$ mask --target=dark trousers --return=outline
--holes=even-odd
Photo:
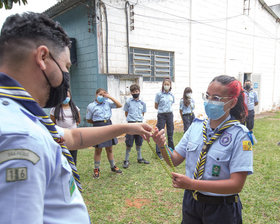
[[[174,149],[173,136],[174,128],[173,117],[173,113],[171,112],[169,113],[159,113],[157,116],[157,125],[156,125],[159,130],[164,129],[166,124],[166,126],[168,139],[168,146]],[[159,149],[157,145],[156,147],[156,150],[157,154],[161,154]]]
[[[70,150],[70,154],[72,155],[75,165],[77,164],[77,154],[78,150]]]
[[[186,132],[192,123],[195,117],[194,118],[194,113],[189,113],[191,114],[184,114],[182,115],[184,128],[184,132]]]
[[[254,124],[254,120],[255,114],[254,110],[248,110],[248,116],[246,118],[246,123],[245,121],[246,126],[249,130],[253,130]]]
[[[183,215],[182,224],[242,224],[242,213],[241,215],[242,205],[239,199],[237,203],[234,202],[230,203],[225,202],[218,204],[213,204],[201,202],[195,200],[192,195],[192,191],[185,190],[183,202],[182,215]]]

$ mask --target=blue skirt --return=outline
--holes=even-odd
[[[113,139],[106,141],[97,145],[93,146],[94,147],[98,148],[109,147],[113,145],[116,145],[118,142],[117,138],[113,138]],[[95,122],[93,123],[93,127],[98,127],[103,126],[112,125],[112,124],[111,120],[106,121],[108,122],[101,121]]]

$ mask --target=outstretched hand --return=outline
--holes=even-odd
[[[152,135],[152,127],[149,125],[145,123],[134,123],[132,124],[133,123],[129,124],[129,131],[128,129],[127,134],[134,135],[140,135],[144,138],[143,139],[149,142],[150,138]]]
[[[153,133],[152,137],[154,141],[159,147],[163,147],[166,143],[166,141],[165,132],[163,128],[160,132],[157,127],[156,127]]]

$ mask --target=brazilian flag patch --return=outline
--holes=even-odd
[[[251,141],[243,141],[242,143],[243,147],[243,151],[251,151],[252,149],[252,145]]]

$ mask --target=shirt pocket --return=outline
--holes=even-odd
[[[65,202],[70,202],[71,198],[70,191],[70,181],[72,177],[72,170],[66,158],[62,154],[61,161],[61,166],[62,164],[61,171],[61,178],[63,191]]]
[[[143,106],[144,105],[140,104],[138,106],[138,112],[137,110],[138,115],[141,115],[143,112]]]
[[[188,142],[186,149],[186,166],[187,166],[189,170],[193,170],[196,165],[197,159],[198,161],[199,151],[198,153],[199,144],[197,143],[192,142]]]
[[[217,179],[226,179],[230,177],[230,171],[229,166],[231,155],[228,151],[217,151],[219,150],[213,151],[212,152],[210,147],[210,152],[208,152],[208,157],[206,163],[208,167],[207,169],[206,167],[207,176],[212,176],[212,178]],[[219,171],[215,172],[214,171],[215,169]]]

